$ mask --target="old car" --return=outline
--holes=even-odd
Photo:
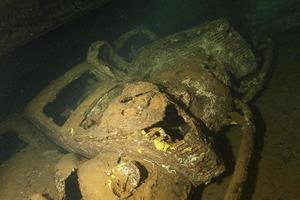
[[[224,199],[240,199],[246,179],[253,145],[253,134],[255,130],[250,109],[246,104],[261,88],[270,63],[271,53],[270,48],[265,48],[266,60],[259,66],[253,53],[246,42],[242,38],[223,18],[203,24],[192,29],[161,38],[150,31],[140,28],[126,33],[116,40],[113,45],[102,41],[96,41],[89,48],[86,61],[77,65],[51,83],[30,102],[23,116],[54,142],[70,153],[78,154],[89,160],[84,161],[68,155],[59,162],[55,176],[56,186],[63,200],[65,196],[64,182],[72,170],[78,170],[79,184],[83,198],[88,200],[99,199],[188,199],[193,188],[203,184],[207,184],[226,170],[222,159],[219,155],[212,136],[224,127],[232,125],[240,125],[243,136],[234,174]],[[71,164],[70,170],[66,172],[61,169],[67,163]]]

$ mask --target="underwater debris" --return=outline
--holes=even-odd
[[[55,182],[55,186],[59,194],[59,199],[67,199],[70,197],[67,198],[68,194],[68,192],[66,191],[68,187],[68,179],[70,179],[78,169],[81,164],[84,160],[80,160],[76,155],[72,154],[67,154],[60,159],[55,167],[55,174],[54,178]],[[74,193],[74,192],[75,191],[71,192]]]
[[[251,113],[244,101],[251,99],[259,85],[247,84],[252,82],[244,80],[258,68],[253,53],[243,39],[223,18],[202,25],[189,30],[161,38],[152,37],[152,42],[142,47],[129,59],[122,58],[115,50],[125,48],[125,40],[114,48],[106,42],[96,41],[90,46],[87,57],[87,61],[76,66],[54,81],[29,104],[26,110],[26,117],[55,142],[70,152],[76,153],[90,159],[85,162],[79,161],[75,156],[67,155],[58,163],[65,167],[58,167],[55,177],[57,188],[63,199],[65,195],[65,186],[67,178],[76,171],[80,193],[84,199],[92,200],[101,198],[112,199],[122,198],[133,199],[187,199],[192,188],[210,182],[225,171],[224,162],[219,158],[211,135],[218,132],[225,126],[236,124],[241,126],[243,137],[234,175],[224,199],[240,199],[247,174],[247,168],[251,157],[255,127],[251,119]],[[74,86],[81,80],[83,91],[77,90]],[[70,88],[75,88],[71,95],[65,95]],[[119,38],[131,38],[130,33]],[[240,83],[236,85],[231,76]],[[150,34],[140,30],[141,34]],[[258,84],[263,83],[262,78]],[[51,108],[55,104],[59,105]]]

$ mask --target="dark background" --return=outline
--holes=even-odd
[[[28,43],[5,55],[0,58],[0,119],[11,113],[22,110],[25,104],[31,99],[44,87],[51,81],[77,63],[84,61],[88,46],[95,40],[106,40],[110,42],[116,38],[122,33],[138,26],[144,26],[148,28],[162,36],[188,28],[199,24],[207,20],[215,19],[221,17],[227,18],[233,25],[246,39],[250,44],[254,37],[259,37],[262,35],[271,35],[275,41],[284,42],[285,37],[281,36],[291,33],[297,33],[300,24],[299,15],[300,6],[299,1],[293,0],[245,0],[241,1],[233,0],[125,0],[112,0],[111,2],[44,35],[33,41]]]

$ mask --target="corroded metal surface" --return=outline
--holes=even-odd
[[[224,64],[229,72],[230,72],[238,79],[242,78],[257,69],[257,64],[254,55],[249,46],[235,30],[230,25],[227,20],[223,19],[208,22],[191,29],[171,35],[165,38],[160,39],[142,49],[138,54],[132,63],[136,66],[140,68],[142,74],[146,73],[150,74],[159,70],[168,68],[172,68],[175,63],[189,55],[199,56],[201,57],[205,56],[204,60],[208,60],[211,58],[220,63]]]
[[[240,124],[244,134],[235,173],[225,199],[240,199],[243,186],[247,176],[247,168],[251,157],[254,127],[251,117],[251,113],[246,104],[236,99],[250,90],[252,95],[257,85],[246,87],[247,83],[243,81],[245,90],[243,94],[233,94],[240,88],[233,80],[241,80],[256,71],[257,67],[254,55],[239,35],[229,26],[227,22],[221,19],[203,25],[196,28],[159,39],[145,31],[146,38],[150,36],[153,42],[133,52],[131,59],[127,59],[117,54],[114,50],[120,49],[123,45],[112,47],[106,42],[97,41],[90,46],[86,62],[81,63],[53,82],[34,99],[28,106],[25,113],[27,118],[55,142],[67,150],[84,156],[90,159],[79,172],[80,185],[84,195],[95,195],[90,182],[82,176],[90,176],[85,168],[91,169],[99,160],[99,156],[108,161],[113,158],[115,163],[108,166],[104,162],[96,167],[104,177],[98,180],[99,184],[108,186],[105,191],[112,195],[111,199],[132,197],[133,199],[144,193],[140,183],[142,176],[139,167],[143,167],[154,173],[144,180],[145,185],[150,184],[151,190],[158,192],[161,198],[168,193],[179,199],[186,199],[191,187],[209,183],[213,178],[221,174],[225,170],[223,162],[216,153],[214,143],[210,135],[231,124]],[[82,78],[87,73],[93,75],[97,81],[92,78],[87,80],[86,84],[96,84],[93,91],[86,93],[85,98],[79,97],[75,107],[61,102],[64,107],[58,108],[59,112],[47,113],[47,107],[57,101],[70,85]],[[85,85],[81,83],[75,90],[67,95],[67,99],[71,101]],[[116,44],[125,44],[129,38],[136,35],[132,32],[129,37],[121,37]],[[176,186],[170,184],[172,179],[184,185]],[[61,122],[57,119],[57,114],[65,120]],[[153,179],[161,184],[151,185]],[[162,179],[157,179],[152,175],[166,177]],[[149,196],[144,199],[153,199],[148,190]],[[265,64],[269,65],[268,58]],[[267,68],[263,67],[264,74]],[[107,176],[102,174],[107,171]]]

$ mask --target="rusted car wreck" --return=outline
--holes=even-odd
[[[255,56],[241,36],[223,19],[205,23],[192,29],[171,35],[165,38],[159,38],[153,33],[144,29],[134,30],[121,36],[112,46],[106,42],[98,41],[92,44],[89,48],[86,61],[76,66],[53,82],[38,95],[26,108],[25,117],[57,144],[71,153],[78,154],[90,160],[84,162],[71,155],[65,157],[57,164],[56,185],[62,199],[64,199],[64,181],[73,169],[78,170],[79,184],[83,199],[188,199],[193,188],[203,184],[207,184],[226,170],[223,161],[219,156],[211,136],[226,126],[239,124],[243,135],[235,171],[224,199],[240,199],[252,150],[255,127],[252,121],[252,115],[246,103],[260,90],[269,65],[272,52],[270,48],[265,48],[266,60],[258,67]],[[62,170],[62,166],[68,162],[72,164],[67,171]]]

